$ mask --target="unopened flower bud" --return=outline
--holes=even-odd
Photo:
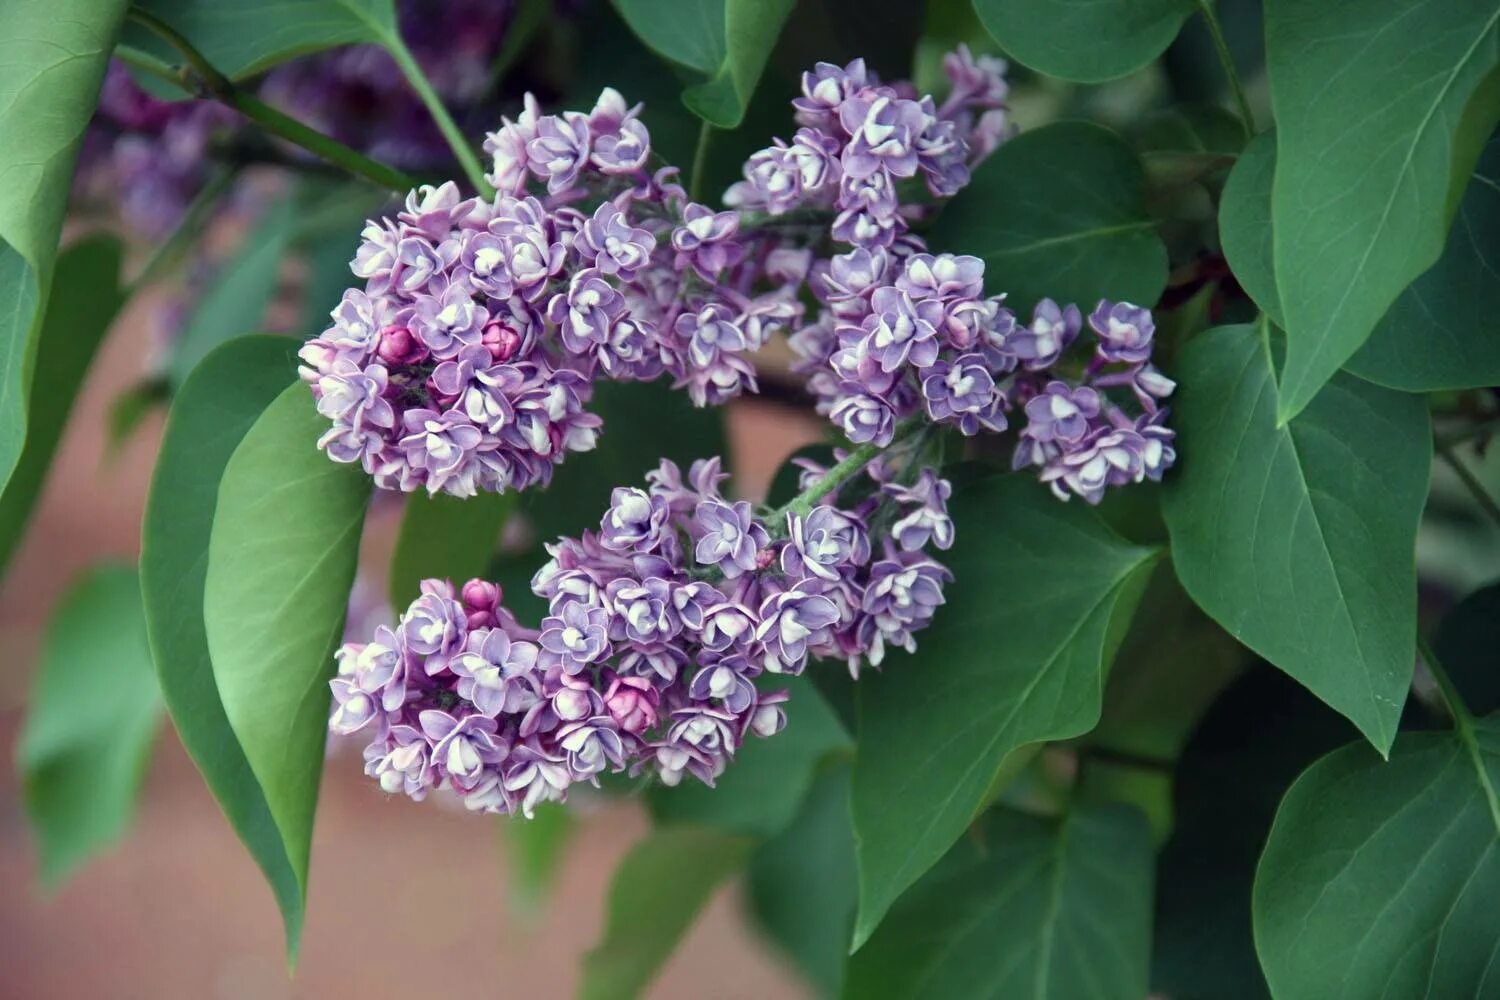
[[[515,355],[521,344],[521,336],[514,328],[500,322],[491,322],[484,327],[482,333],[482,343],[496,362],[507,362]]]
[[[422,360],[428,351],[409,329],[403,326],[391,326],[382,331],[376,353],[381,360],[392,365],[414,364]]]

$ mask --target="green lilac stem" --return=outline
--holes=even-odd
[[[234,83],[212,66],[184,36],[150,13],[133,7],[128,16],[169,43],[186,61],[186,66],[172,66],[129,47],[120,47],[116,52],[124,62],[176,85],[189,94],[208,97],[236,110],[268,132],[308,151],[328,162],[388,190],[402,192],[417,187],[417,181],[404,173],[370,158],[323,133],[309,127],[238,88]]]
[[[1255,131],[1254,119],[1234,61],[1213,6],[1211,0],[1198,0],[1198,7],[1204,18],[1220,63],[1226,78],[1242,121],[1242,125],[1247,139],[1253,138]]]
[[[1436,435],[1436,444],[1439,449],[1459,445],[1488,433],[1500,432],[1500,416],[1485,419],[1445,434]]]
[[[918,413],[906,418],[897,424],[891,442],[885,447],[869,441],[858,446],[798,496],[773,512],[767,518],[773,531],[778,532],[785,530],[788,515],[807,516],[824,497],[840,488],[892,445],[906,437],[926,423],[925,413]]]
[[[1436,446],[1436,453],[1448,464],[1470,492],[1481,509],[1498,524],[1500,524],[1500,506],[1474,474],[1454,452],[1451,445],[1439,442]]]
[[[387,48],[410,85],[414,89],[446,140],[473,188],[485,200],[492,200],[495,193],[485,176],[485,172],[474,150],[450,114],[403,40],[393,35],[387,41]]]
[[[714,127],[705,120],[701,125],[695,149],[689,185],[689,200],[696,202],[701,200],[704,181],[704,175],[707,165],[708,153],[711,143]]]
[[[1485,793],[1494,825],[1500,832],[1500,800],[1492,783],[1489,779],[1487,766],[1481,752],[1475,729],[1475,720],[1463,700],[1456,686],[1441,663],[1427,638],[1419,632],[1416,640],[1417,648],[1430,673],[1453,720],[1455,733],[1466,748],[1477,771],[1480,783]]]

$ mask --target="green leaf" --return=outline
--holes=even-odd
[[[1248,656],[1244,648],[1193,604],[1171,572],[1154,573],[1119,650],[1106,685],[1100,722],[1090,735],[1089,743],[1120,753],[1165,760],[1176,758],[1205,710],[1241,670]]]
[[[1316,758],[1348,741],[1350,726],[1291,678],[1261,662],[1228,687],[1201,720],[1176,766],[1174,800],[1175,826],[1158,862],[1152,987],[1172,997],[1224,1000],[1258,1000],[1269,996],[1256,959],[1251,922],[1251,892],[1256,862],[1270,830],[1278,802],[1300,772]]]
[[[115,457],[150,414],[159,408],[165,409],[169,399],[169,390],[164,380],[157,378],[147,378],[139,381],[117,394],[111,401],[106,423],[106,455],[111,458]]]
[[[1197,9],[1194,0],[974,0],[975,9],[987,30],[1010,56],[1023,65],[1049,75],[1078,82],[1097,83],[1128,75],[1152,63],[1172,43],[1183,23]]]
[[[1483,716],[1500,710],[1500,672],[1495,669],[1496,622],[1500,622],[1500,583],[1495,583],[1472,593],[1444,616],[1433,637],[1434,649],[1472,714]]]
[[[613,0],[614,6],[632,30],[648,47],[667,59],[709,77],[707,81],[687,87],[683,92],[683,104],[708,123],[724,130],[739,127],[782,27],[796,0]]]
[[[837,759],[821,769],[791,826],[760,846],[750,860],[747,874],[748,902],[752,916],[762,932],[789,958],[823,997],[839,995],[858,895],[854,837],[849,807],[850,766],[847,760]]]
[[[711,830],[682,827],[655,831],[639,842],[621,862],[611,885],[602,940],[584,959],[580,1000],[615,1000],[638,995],[655,975],[717,886],[742,867],[754,842],[750,838]]]
[[[461,587],[465,581],[485,575],[501,531],[516,505],[518,494],[513,491],[504,494],[484,493],[464,500],[444,493],[435,496],[419,493],[408,496],[390,567],[389,592],[393,607],[403,609],[418,596],[420,580],[445,577]]]
[[[1500,60],[1500,4],[1494,2],[1415,4],[1405,0],[1362,0],[1337,4],[1320,0],[1267,0],[1265,12],[1268,70],[1277,125],[1278,158],[1272,202],[1276,282],[1284,309],[1288,346],[1277,420],[1283,423],[1308,405],[1322,386],[1363,343],[1402,290],[1438,260],[1464,185],[1500,110],[1492,74]]]
[[[0,207],[0,317],[0,491],[5,488],[21,456],[26,439],[32,377],[37,361],[36,340],[52,283],[54,263],[76,155],[93,110],[109,53],[126,6],[125,0],[10,0],[5,9],[4,26],[12,43],[0,66]]]
[[[166,426],[143,521],[141,583],[151,647],[163,696],[180,738],[230,822],[266,876],[283,916],[289,952],[297,952],[303,917],[303,898],[286,849],[260,786],[227,717],[210,661],[203,609],[210,540],[220,481],[235,449],[264,410],[296,377],[296,340],[260,335],[237,339],[212,352],[176,392]]]
[[[1413,670],[1416,598],[1414,555],[1416,531],[1427,493],[1431,461],[1431,432],[1424,400],[1338,375],[1294,422],[1278,429],[1276,385],[1269,343],[1258,327],[1246,325],[1213,329],[1191,340],[1180,357],[1174,411],[1180,462],[1162,498],[1178,577],[1194,600],[1236,638],[1284,670],[1353,722],[1383,754],[1392,743]]]
[[[1493,996],[1500,931],[1493,904],[1500,893],[1500,813],[1494,788],[1500,780],[1500,718],[1481,720],[1466,742],[1454,733],[1405,733],[1386,762],[1358,743],[1333,752],[1305,771],[1282,801],[1255,877],[1253,903],[1256,949],[1273,994],[1278,997],[1340,998]]]
[[[1492,386],[1500,382],[1500,339],[1492,324],[1500,304],[1500,135],[1492,136],[1466,188],[1439,261],[1406,288],[1376,326],[1369,339],[1347,364],[1348,371],[1375,383],[1412,392]]]
[[[394,13],[391,0],[236,0],[230,4],[221,0],[142,0],[137,4],[180,32],[221,72],[235,80],[251,77],[289,59],[337,46],[381,41],[386,32],[394,32]],[[123,39],[137,47],[171,58],[172,51],[147,29],[131,23]]]
[[[52,616],[40,670],[36,675],[18,753],[26,810],[39,840],[42,879],[50,888],[59,885],[77,866],[124,835],[131,823],[141,782],[160,723],[161,705],[144,628],[139,587],[133,566],[98,566],[71,587]]]
[[[1276,138],[1274,129],[1256,136],[1239,157],[1225,184],[1219,208],[1219,226],[1222,249],[1236,280],[1261,310],[1280,326],[1283,322],[1274,269],[1270,199],[1276,164]]]
[[[55,300],[43,322],[37,353],[26,441],[10,480],[0,498],[0,574],[19,543],[33,507],[39,495],[75,399],[98,348],[126,297],[118,282],[122,248],[113,240],[96,236],[75,245],[59,256],[54,280]]]
[[[861,898],[855,945],[866,940],[895,899],[950,848],[984,804],[1008,754],[1031,743],[1082,736],[1099,721],[1103,678],[1159,552],[1130,545],[1112,533],[1085,505],[1060,503],[1029,477],[1012,475],[983,479],[955,490],[950,504],[960,541],[942,558],[955,575],[932,625],[920,634],[915,655],[894,654],[857,684],[859,728],[852,803],[859,848]]]
[[[361,530],[371,490],[370,478],[359,467],[331,462],[314,444],[326,426],[305,386],[296,381],[277,396],[243,436],[224,469],[214,513],[203,598],[203,618],[212,667],[225,712],[274,819],[301,894],[305,898],[310,840],[327,737],[328,685],[356,567]]]
[[[647,801],[656,822],[710,826],[767,837],[780,833],[793,821],[821,760],[831,751],[850,746],[849,737],[840,722],[808,677],[768,677],[765,688],[790,690],[786,729],[770,739],[748,736],[731,765],[712,787],[694,781],[674,787],[655,786],[647,794]],[[816,663],[809,670],[843,670],[842,663]]]
[[[534,917],[544,905],[576,830],[576,824],[571,810],[561,803],[546,802],[536,805],[532,819],[511,815],[501,822],[501,833],[509,863],[507,884],[512,902],[524,917]]]
[[[297,203],[292,197],[279,199],[241,241],[235,252],[216,274],[206,293],[195,304],[174,347],[168,371],[169,382],[178,386],[209,352],[232,338],[261,327],[268,306],[277,290],[282,262],[287,252],[299,215]]]
[[[1500,136],[1492,137],[1467,187],[1440,260],[1401,293],[1345,367],[1364,379],[1393,388],[1417,392],[1485,386],[1500,382],[1500,342],[1488,325],[1500,303],[1500,165]],[[1220,229],[1224,252],[1240,284],[1273,321],[1280,323],[1282,315],[1272,261],[1271,192],[1277,154],[1274,133],[1259,135],[1239,160],[1226,185],[1220,209]]]
[[[693,460],[725,455],[727,448],[721,408],[695,408],[684,392],[672,390],[664,380],[653,383],[604,382],[597,384],[589,408],[605,420],[596,449],[590,452],[570,455],[555,471],[550,487],[529,491],[522,502],[540,537],[549,540],[559,535],[576,536],[584,529],[596,529],[607,508],[613,487],[644,484],[644,476],[667,457],[678,463],[685,475]]]
[[[1138,811],[1122,806],[1077,806],[1058,821],[1002,809],[992,810],[978,821],[979,836],[963,840],[893,907],[889,918],[869,944],[850,960],[844,997],[875,1000],[946,997],[1047,1000],[1063,997],[1139,1000],[1147,994],[1153,854],[1149,829]]]
[[[1168,270],[1167,252],[1146,209],[1144,173],[1136,155],[1113,131],[1085,122],[1061,122],[1026,132],[1001,147],[974,172],[972,183],[955,197],[937,219],[929,242],[950,252],[974,254],[985,259],[987,289],[1010,294],[1007,305],[1024,315],[1043,297],[1090,306],[1101,297],[1153,305],[1165,287]]]

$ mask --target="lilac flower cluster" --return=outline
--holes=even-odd
[[[829,257],[814,258],[822,246],[787,235],[767,255],[786,281],[804,281],[822,308],[791,335],[791,343],[820,407],[852,442],[889,445],[900,421],[919,413],[968,435],[1007,430],[1010,411],[1024,406],[1027,419],[1016,454],[1017,466],[1035,465],[1060,498],[1076,495],[1097,503],[1107,486],[1159,478],[1175,457],[1162,401],[1174,385],[1149,364],[1154,328],[1150,312],[1128,303],[1101,302],[1089,321],[1097,346],[1086,367],[1064,358],[1083,327],[1079,309],[1042,301],[1029,326],[1019,324],[1000,296],[985,296],[985,263],[977,257],[929,252],[923,239],[907,231],[907,221],[932,207],[901,202],[902,182],[921,174],[932,197],[950,197],[968,182],[970,167],[1006,138],[1004,63],[959,49],[944,60],[952,91],[940,107],[931,97],[913,98],[909,85],[881,86],[858,60],[842,68],[827,63],[804,75],[802,96],[792,102],[801,128],[790,144],[780,141],[752,156],[726,201],[775,216],[797,208],[821,208],[833,214],[829,236],[853,248]],[[1133,416],[1103,393],[1112,388],[1139,401]]]
[[[319,443],[336,462],[360,462],[382,488],[470,495],[546,483],[566,452],[593,448],[600,420],[585,410],[595,377],[649,381],[667,372],[700,405],[718,404],[756,385],[748,356],[776,330],[801,316],[792,288],[753,298],[738,290],[745,250],[736,238],[738,218],[688,201],[671,167],[649,172],[650,134],[619,94],[607,89],[589,114],[541,115],[529,96],[524,113],[490,137],[495,200],[462,199],[453,183],[413,191],[396,218],[369,223],[351,268],[366,287],[347,291],[326,331],[303,347],[304,374],[332,427]]]
[[[1168,411],[1160,402],[1176,387],[1150,363],[1155,326],[1148,309],[1101,299],[1088,321],[1095,347],[1085,366],[1067,358],[1084,325],[1079,308],[1042,300],[1028,325],[1020,324],[999,296],[983,296],[984,263],[975,257],[859,249],[834,257],[812,283],[826,307],[817,321],[798,330],[790,340],[819,405],[852,441],[887,445],[900,420],[920,412],[967,435],[1006,430],[1010,411],[1023,406],[1026,419],[1015,454],[1015,467],[1034,466],[1060,499],[1075,495],[1097,504],[1106,487],[1159,478],[1175,459],[1174,432],[1164,424]],[[1134,417],[1105,394],[1108,389],[1123,390],[1139,404]]]
[[[779,215],[797,208],[830,209],[835,213],[831,229],[833,239],[864,248],[887,247],[908,228],[908,216],[921,211],[921,206],[902,205],[902,183],[920,175],[933,198],[950,197],[968,182],[971,168],[996,148],[1009,134],[1003,61],[990,57],[975,58],[962,46],[943,60],[952,87],[941,107],[929,96],[918,98],[909,82],[884,86],[859,58],[842,68],[825,62],[803,76],[802,96],[792,101],[800,128],[789,142],[781,140],[751,156],[744,169],[746,179],[730,188],[724,199],[732,206]]]
[[[888,461],[870,465],[868,495],[847,507],[837,506],[837,490],[806,509],[794,506],[767,517],[722,496],[719,460],[695,462],[687,477],[670,461],[648,476],[647,488],[617,488],[599,529],[549,546],[551,558],[534,576],[532,589],[549,602],[549,614],[536,630],[525,629],[502,607],[499,587],[476,579],[457,591],[446,581],[430,580],[394,627],[377,627],[370,642],[345,644],[338,653],[331,732],[369,734],[365,769],[386,791],[421,799],[433,788],[450,787],[473,811],[530,813],[538,802],[563,799],[574,782],[595,783],[603,772],[653,773],[669,786],[688,775],[712,785],[750,734],[768,738],[784,727],[786,692],[762,687],[766,675],[798,675],[810,657],[842,657],[856,671],[863,657],[878,664],[888,643],[914,649],[913,634],[930,623],[951,574],[923,550],[953,544],[946,504],[949,486],[928,469],[910,483],[893,480]],[[870,537],[876,509],[895,514],[878,539]],[[808,466],[804,486],[820,480],[825,470]]]

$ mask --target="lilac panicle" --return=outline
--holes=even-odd
[[[761,261],[747,262],[736,215],[688,202],[672,168],[645,169],[651,140],[635,106],[606,89],[592,111],[546,115],[533,99],[486,140],[497,196],[491,201],[463,197],[455,183],[413,190],[396,216],[367,223],[350,269],[365,285],[347,290],[327,330],[302,348],[303,375],[332,426],[319,443],[335,461],[360,463],[381,488],[465,496],[545,485],[566,454],[593,448],[602,423],[588,408],[595,379],[652,380],[666,373],[700,405],[717,405],[756,385],[749,355],[802,313],[793,288],[746,296]]]
[[[902,203],[900,182],[921,176],[932,198],[949,198],[968,182],[970,170],[1007,138],[1005,64],[990,57],[975,58],[962,47],[943,60],[951,91],[943,102],[917,97],[909,84],[883,85],[860,59],[842,67],[822,63],[803,76],[803,94],[793,101],[799,131],[752,155],[725,199],[750,219],[812,209],[830,216],[828,232],[801,244],[791,226],[764,258],[799,262],[784,281],[807,285],[822,309],[793,324],[789,340],[820,410],[855,444],[889,445],[900,422],[918,413],[969,436],[1007,430],[1019,409],[1026,419],[1015,454],[1016,466],[1034,466],[1059,497],[1078,496],[1097,504],[1107,487],[1158,478],[1176,457],[1162,402],[1174,386],[1150,364],[1155,330],[1148,308],[1102,299],[1087,319],[1093,354],[1081,363],[1069,358],[1085,327],[1080,308],[1042,299],[1028,324],[1020,323],[1001,295],[985,295],[985,263],[978,257],[932,252],[908,226],[933,211],[929,203]],[[791,257],[817,250],[825,235],[850,247],[823,259]],[[926,515],[916,510],[903,533],[920,537]]]
[[[771,738],[786,725],[785,693],[765,684],[764,675],[799,674],[813,657],[844,660],[852,671],[881,662],[887,647],[915,648],[913,634],[929,623],[941,602],[948,571],[922,552],[927,540],[952,542],[944,505],[950,487],[933,472],[884,460],[869,468],[870,482],[857,503],[841,507],[838,489],[807,512],[770,516],[719,492],[724,478],[717,459],[695,463],[686,474],[665,460],[643,488],[617,487],[597,531],[554,542],[531,587],[550,607],[538,630],[525,628],[505,609],[499,585],[475,579],[460,587],[430,579],[394,627],[378,626],[368,642],[349,641],[338,651],[330,731],[366,738],[365,769],[387,792],[420,800],[435,789],[449,789],[474,811],[531,813],[539,802],[564,799],[570,787],[609,772],[650,773],[669,786],[688,778],[713,784],[749,737]],[[900,519],[872,545],[869,520],[888,504]]]

